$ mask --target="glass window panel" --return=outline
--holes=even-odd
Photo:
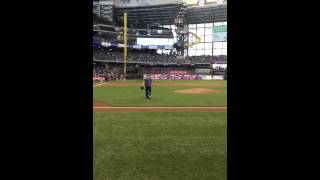
[[[212,53],[212,49],[207,49],[205,50],[204,51],[204,55],[210,55],[211,57]]]
[[[204,35],[199,35],[199,34],[197,35],[201,38],[201,42],[204,42],[205,38],[204,40]]]
[[[205,35],[212,35],[213,31],[212,28],[206,28],[205,31]]]
[[[204,24],[197,24],[198,29],[200,27],[204,27],[206,25]]]
[[[227,25],[227,21],[226,21],[221,24],[226,25]]]
[[[195,50],[190,50],[189,48],[188,52],[188,56],[195,56]]]
[[[204,49],[204,43],[200,43],[194,46],[196,47],[194,48],[199,49]]]
[[[195,34],[196,34],[196,29],[189,29],[189,32],[191,32]]]
[[[220,48],[221,50],[222,46],[222,42],[214,42],[213,47],[213,48],[217,49],[215,48]]]
[[[206,22],[205,27],[212,27],[213,24],[211,23],[207,23]]]
[[[197,49],[196,54],[198,56],[204,55],[204,50],[202,49]]]
[[[222,49],[222,55],[227,55],[227,49]]]
[[[197,35],[204,35],[204,30],[206,29],[202,28],[197,28]]]
[[[196,24],[190,24],[189,27],[194,28],[196,28]]]
[[[213,54],[214,56],[221,55],[222,55],[222,49],[213,49]]]
[[[214,26],[218,26],[222,25],[222,22],[216,22],[215,21]]]
[[[222,44],[222,48],[227,48],[227,42],[222,42],[223,46]]]
[[[209,35],[205,36],[205,41],[208,42],[212,42],[213,40],[212,39],[212,35]]]
[[[205,43],[205,45],[204,49],[210,49],[211,51],[212,47],[212,43]]]

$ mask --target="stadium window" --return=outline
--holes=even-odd
[[[212,49],[205,49],[204,54],[204,55],[208,55],[212,56]]]
[[[195,34],[196,34],[196,29],[189,29],[189,32],[191,32]]]
[[[200,36],[204,36],[205,30],[204,32],[204,28],[198,28],[197,31],[197,35]]]
[[[212,43],[211,42],[209,43],[203,43],[205,44],[204,49],[209,50],[211,51],[212,49]]]
[[[200,27],[204,28],[205,26],[205,24],[197,24],[197,28],[202,28]]]
[[[227,48],[227,42],[222,42],[222,48]]]
[[[220,48],[214,48],[213,51],[213,55],[215,56],[222,55],[222,49]]]
[[[195,56],[195,50],[192,50],[188,49],[188,56]]]
[[[218,49],[220,49],[224,47],[222,45],[224,44],[221,42],[214,42],[213,44],[213,48]]]
[[[205,38],[206,42],[210,42],[211,44],[212,40],[212,34],[210,35],[206,35]]]
[[[202,49],[197,49],[196,54],[198,56],[200,56],[204,55],[204,50]]]
[[[221,26],[222,24],[222,22],[216,22],[215,21],[214,26]]]
[[[189,28],[196,28],[196,24],[189,24]]]
[[[222,55],[227,55],[227,49],[222,49]]]
[[[205,28],[205,35],[209,35],[213,33],[212,28]]]
[[[204,35],[199,35],[199,34],[197,35],[201,38],[201,42],[205,42],[205,38]]]
[[[205,27],[212,27],[213,25],[213,23],[207,23],[206,22]]]
[[[197,50],[202,49],[203,50],[205,46],[204,44],[206,43],[200,43],[196,45],[195,46],[195,47]]]

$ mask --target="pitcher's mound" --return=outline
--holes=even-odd
[[[203,94],[212,93],[220,92],[222,91],[213,89],[199,88],[191,88],[193,89],[189,89],[177,90],[174,92],[179,93],[183,93],[198,94]]]

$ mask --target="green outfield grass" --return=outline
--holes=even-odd
[[[94,136],[94,180],[226,180],[227,168],[227,151],[226,147],[227,121],[227,113],[93,113],[94,122]],[[114,89],[111,94],[116,96],[118,91],[123,92],[128,92],[120,89]],[[169,88],[168,90],[163,89],[159,89],[157,93],[173,90]],[[106,89],[97,89],[96,95],[101,91]],[[135,90],[129,88],[128,93]]]
[[[200,85],[196,87],[192,86],[154,86],[152,90],[152,99],[150,100],[144,98],[144,91],[140,90],[140,86],[127,86],[123,87],[99,86],[94,88],[93,92],[93,96],[94,100],[102,101],[112,106],[227,106],[227,90],[226,81],[185,81],[181,80],[169,81],[165,80],[163,81],[154,81],[154,84],[162,85],[160,84],[164,83],[180,83],[187,84],[196,83]],[[221,90],[222,92],[213,93],[205,94],[189,94],[175,93],[174,90],[190,89],[193,88],[203,88],[217,90]],[[222,86],[210,87],[206,87],[207,84],[219,84]],[[128,82],[136,82],[140,83],[143,81],[125,81]],[[117,81],[120,83],[122,81]]]

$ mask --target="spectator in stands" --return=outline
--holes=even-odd
[[[139,52],[130,52],[128,55],[128,59],[129,61],[150,62],[156,62],[165,63],[163,62],[170,63],[177,63],[179,60],[179,63],[210,63],[214,64],[218,58],[222,60],[222,61],[226,61],[226,57],[207,56],[188,56],[181,59],[182,58],[177,59],[176,52],[171,51],[170,54],[162,55],[154,53]],[[94,58],[101,60],[123,61],[123,52],[110,51],[106,53],[97,51],[95,52],[94,53]]]

